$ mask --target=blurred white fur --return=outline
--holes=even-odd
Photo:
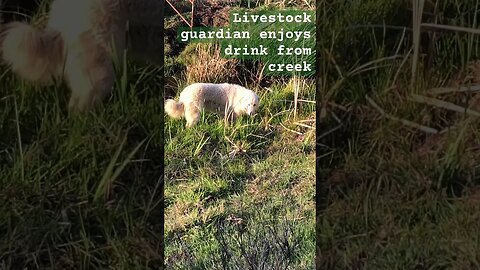
[[[54,78],[58,79],[63,77],[71,89],[69,107],[82,111],[90,108],[101,100],[110,92],[114,82],[113,59],[123,59],[124,50],[128,47],[132,56],[136,59],[158,61],[164,56],[160,55],[163,36],[158,34],[162,25],[162,6],[160,0],[54,0],[51,5],[48,22],[46,28],[42,30],[25,23],[15,22],[3,26],[2,30],[0,47],[3,61],[10,65],[13,70],[22,77],[29,80],[50,82]],[[152,31],[129,31],[131,41],[127,43],[127,21],[130,28],[143,27]]]

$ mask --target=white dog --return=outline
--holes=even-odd
[[[165,105],[165,111],[170,117],[179,119],[185,117],[187,122],[185,127],[191,127],[197,124],[200,118],[200,114],[203,108],[210,111],[216,112],[233,120],[243,114],[254,115],[259,105],[259,97],[254,92],[239,85],[223,83],[224,84],[200,83],[195,83],[187,87],[182,91],[178,102],[171,99],[166,100]]]
[[[51,5],[48,22],[45,30],[39,30],[25,23],[15,22],[5,25],[2,31],[0,47],[3,59],[13,70],[25,79],[39,81],[49,81],[53,78],[60,78],[64,77],[72,92],[69,107],[80,110],[88,109],[106,96],[110,91],[114,83],[114,70],[112,60],[117,59],[122,60],[127,41],[126,31],[128,22],[130,28],[141,26],[162,27],[163,4],[161,0],[54,0]],[[156,36],[155,30],[149,33],[130,30],[132,42],[129,46],[132,50],[132,56],[138,59],[158,60],[164,57],[160,54],[163,44],[161,35]]]

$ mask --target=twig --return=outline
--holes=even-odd
[[[446,25],[431,23],[421,23],[420,27],[420,31],[425,32],[440,32],[449,31],[464,32],[469,33],[480,34],[480,32],[478,29],[472,28],[454,26]],[[389,29],[396,30],[413,32],[414,30],[409,27],[391,25],[369,24],[362,25],[352,25],[345,28],[349,30],[354,30],[360,28],[374,28]]]
[[[460,27],[458,26],[445,25],[429,23],[421,23],[420,27],[424,29],[441,30],[445,30],[459,32],[471,33],[476,34],[480,34],[480,30],[475,28]]]
[[[316,101],[308,100],[301,99],[297,99],[298,102],[315,103],[314,104],[316,103]]]
[[[436,129],[416,123],[411,121],[394,116],[387,113],[367,95],[365,97],[368,102],[385,117],[391,120],[400,122],[404,125],[418,129],[427,133],[437,134],[439,132]]]
[[[346,111],[348,110],[346,106],[338,104],[335,103],[330,101],[329,103],[328,101],[328,105],[332,107],[342,109],[340,110]]]
[[[411,83],[410,87],[413,89],[416,81],[418,61],[420,49],[420,36],[421,32],[420,31],[422,23],[422,18],[424,9],[424,5],[425,1],[423,0],[412,0],[413,8],[413,56],[412,60],[411,79]]]
[[[314,122],[317,120],[315,119],[306,119],[302,120],[298,120],[297,122]]]
[[[181,13],[180,11],[176,9],[174,5],[168,0],[165,1],[170,5],[170,6],[179,16],[191,29],[193,26],[194,8],[194,0],[189,1],[192,5],[191,16],[191,20],[189,23],[187,20]]]
[[[312,129],[317,129],[313,126],[312,126],[304,124],[298,122],[294,122],[295,125],[299,125],[300,126]]]
[[[297,111],[298,100],[299,90],[300,87],[299,86],[300,81],[299,78],[295,77],[293,78],[294,96],[294,105],[293,118],[296,119]]]
[[[286,127],[281,123],[279,124],[285,129],[291,132],[295,133],[299,135],[305,135],[303,133],[290,129]]]
[[[334,119],[339,123],[341,124],[342,122],[340,118],[332,111],[331,114]]]
[[[461,113],[464,113],[468,115],[476,116],[480,116],[480,112],[475,111],[468,108],[464,107],[448,102],[433,98],[423,96],[415,94],[412,95],[412,100],[416,101],[417,102],[423,103],[434,106]]]
[[[436,95],[441,94],[443,94],[455,92],[475,92],[480,91],[480,85],[473,85],[471,86],[449,87],[432,88],[428,90],[427,89],[427,93]]]
[[[382,24],[365,24],[361,25],[351,25],[345,28],[349,30],[354,30],[360,28],[375,28],[388,29],[405,31],[413,31],[412,28],[403,26],[399,26]]]
[[[339,125],[329,130],[317,137],[316,141],[317,139],[317,141],[322,138],[334,132],[339,129],[343,126],[343,124],[339,124]]]

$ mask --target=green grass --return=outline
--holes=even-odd
[[[124,95],[120,95],[120,87],[116,87],[111,96],[103,105],[91,112],[83,114],[70,113],[67,108],[69,91],[62,83],[56,86],[43,86],[18,80],[10,71],[3,69],[0,81],[0,198],[0,269],[88,269],[92,268],[129,269],[159,268],[163,259],[162,241],[163,237],[162,180],[163,136],[163,99],[156,82],[163,73],[156,67],[136,67],[130,66],[127,73],[119,77],[118,81],[124,81]]]
[[[198,125],[190,129],[185,129],[185,120],[176,120],[165,117],[165,253],[167,268],[180,269],[314,269],[314,186],[314,156],[314,135],[315,85],[311,79],[297,81],[299,89],[299,98],[312,102],[298,101],[295,115],[294,90],[296,86],[294,80],[277,78],[263,77],[258,62],[238,62],[234,68],[219,66],[214,54],[218,47],[187,45],[182,52],[167,52],[165,73],[177,80],[179,92],[187,83],[187,78],[193,82],[202,82],[206,74],[215,74],[209,82],[225,82],[225,78],[242,81],[242,85],[254,90],[260,97],[260,109],[254,117],[245,116],[228,125],[216,114],[204,112]],[[241,7],[287,6],[300,8],[312,5],[312,1],[242,1]],[[173,29],[178,26],[175,17],[167,17],[165,25]],[[196,67],[189,72],[185,67],[192,64]]]
[[[313,265],[314,236],[314,142],[314,130],[294,124],[299,121],[306,125],[313,125],[314,103],[298,102],[296,119],[293,115],[293,93],[291,85],[279,81],[268,87],[253,87],[261,95],[262,103],[259,113],[253,118],[244,117],[229,127],[215,114],[205,114],[197,128],[185,129],[183,121],[169,119],[163,113],[163,99],[160,82],[163,70],[157,67],[129,64],[124,72],[119,68],[114,92],[102,105],[89,113],[81,114],[69,112],[67,106],[70,92],[64,84],[46,86],[22,81],[3,67],[0,73],[0,232],[0,269],[159,269],[163,258],[162,244],[164,236],[163,218],[165,202],[165,253],[168,266],[173,269],[253,269],[266,268],[311,269]],[[301,98],[313,101],[315,92],[313,85],[309,80],[300,93]],[[166,182],[165,201],[162,195],[163,178]],[[166,168],[162,167],[164,151]]]
[[[185,129],[185,120],[165,119],[166,155],[165,177],[166,181],[165,198],[166,259],[167,265],[176,269],[257,269],[264,267],[276,269],[286,267],[290,269],[309,269],[313,268],[314,234],[314,133],[312,129],[304,131],[304,135],[298,135],[285,129],[280,124],[297,131],[293,123],[293,93],[287,85],[272,85],[270,92],[260,89],[254,89],[261,96],[259,113],[252,118],[244,117],[232,125],[226,127],[222,118],[214,114],[204,113],[199,125],[192,129]],[[315,104],[299,104],[298,119],[311,119]],[[308,87],[300,93],[306,100],[314,97],[314,87]]]
[[[326,269],[478,269],[479,225],[477,221],[479,172],[478,167],[478,118],[449,110],[438,102],[430,105],[414,100],[415,95],[432,97],[479,111],[479,106],[474,104],[475,93],[450,93],[436,96],[429,92],[431,88],[458,85],[474,85],[479,83],[478,68],[472,64],[478,59],[478,36],[453,32],[422,34],[418,44],[420,53],[417,61],[412,55],[413,37],[411,30],[402,31],[402,27],[412,28],[411,5],[409,1],[396,1],[389,6],[385,1],[369,1],[362,12],[338,0],[324,4],[320,28],[325,38],[321,40],[322,62],[322,90],[320,100],[323,104],[324,118],[320,119],[321,132],[318,175],[324,179],[328,192],[318,218],[319,260],[318,265]],[[466,27],[477,27],[474,12],[475,1],[470,1],[471,6],[453,1],[443,1],[436,9],[426,2],[422,21]],[[416,80],[412,82],[412,68],[416,60]],[[438,130],[437,134],[429,133],[433,129]],[[399,16],[388,16],[395,11]]]

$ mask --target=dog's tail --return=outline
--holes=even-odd
[[[165,111],[170,117],[178,119],[182,118],[184,115],[184,105],[182,102],[178,102],[172,99],[167,99],[165,103],[165,108],[164,106]]]
[[[39,30],[25,23],[17,22],[13,22],[3,26],[0,35],[0,48],[3,61],[10,65],[14,72],[15,72],[25,79],[35,81],[49,81],[54,77],[60,76],[62,72],[64,61],[64,42],[59,32],[51,29]]]

